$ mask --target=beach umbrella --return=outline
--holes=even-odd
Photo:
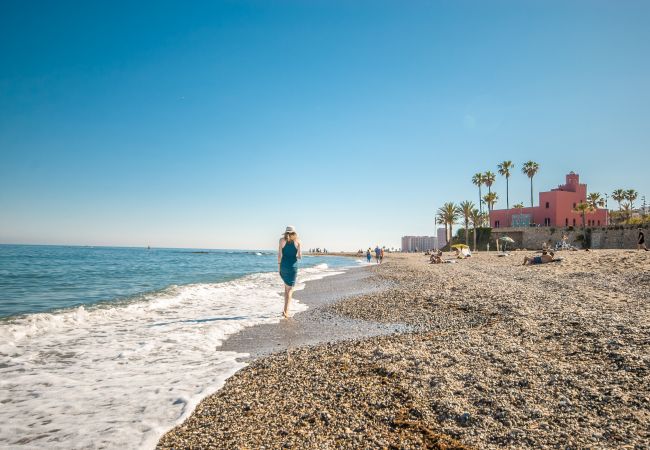
[[[508,243],[514,244],[515,241],[510,237],[508,236],[502,236],[504,237],[500,237],[499,240],[505,243],[504,246],[504,252]]]
[[[464,244],[455,244],[450,247],[452,248],[457,248],[461,249],[465,248],[469,248],[469,246]]]

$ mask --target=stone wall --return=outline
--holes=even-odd
[[[572,229],[567,228],[539,227],[537,228],[492,228],[491,248],[495,247],[495,240],[502,236],[508,236],[515,240],[514,248],[540,249],[544,243],[553,246],[560,240],[565,233],[568,237],[568,242],[582,249],[583,231],[580,227]],[[590,248],[597,249],[636,249],[638,232],[637,226],[629,226],[622,229],[617,229],[623,227],[598,228],[587,228],[588,238],[591,242]],[[646,225],[645,229],[646,241],[650,241],[650,234]]]
[[[637,248],[638,231],[638,227],[632,227],[620,230],[614,229],[604,229],[606,230],[597,229],[592,232],[592,248],[613,248],[617,249],[626,248]],[[648,228],[644,227],[644,233],[647,241],[649,238]]]

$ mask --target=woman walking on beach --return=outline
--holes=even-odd
[[[279,273],[284,283],[284,302],[283,317],[288,318],[289,309],[293,291],[296,282],[297,272],[298,260],[302,258],[301,249],[301,245],[294,227],[292,226],[287,226],[284,234],[279,242],[278,259]]]

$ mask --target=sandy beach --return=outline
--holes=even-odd
[[[267,331],[253,330],[231,339],[233,348],[255,347],[256,337],[271,336],[251,364],[228,380],[222,390],[203,400],[186,422],[167,433],[159,442],[159,448],[478,448],[649,448],[650,436],[650,255],[632,250],[599,250],[590,252],[564,252],[562,263],[521,267],[524,252],[513,252],[510,257],[497,258],[495,254],[480,254],[455,264],[429,265],[423,255],[389,254],[384,264],[366,269],[345,287],[332,280],[314,291],[314,299],[328,298],[293,319],[296,325],[286,324]],[[329,339],[324,331],[309,337],[310,321],[332,331]],[[357,333],[343,334],[333,324],[358,324]],[[293,325],[291,342],[285,338]],[[320,340],[332,341],[313,345]]]

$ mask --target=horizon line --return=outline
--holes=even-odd
[[[278,250],[266,249],[257,249],[249,248],[251,249],[237,248],[220,248],[198,247],[175,247],[153,246],[134,246],[124,245],[82,244],[53,244],[31,243],[8,243],[0,242],[0,246],[8,246],[12,245],[19,246],[42,246],[65,247],[86,247],[93,248],[97,247],[104,248],[116,248],[149,249],[164,249],[209,250],[240,251],[276,251]]]

